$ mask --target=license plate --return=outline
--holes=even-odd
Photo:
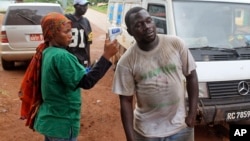
[[[30,34],[30,41],[43,41],[43,35],[39,34]]]
[[[226,113],[226,121],[237,120],[241,119],[245,119],[250,118],[250,110],[244,110],[242,111],[231,111]]]

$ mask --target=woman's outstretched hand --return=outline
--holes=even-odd
[[[108,60],[118,52],[119,43],[118,43],[116,39],[112,41],[111,42],[107,33],[106,35],[106,40],[105,38],[104,48],[103,57],[107,59]]]

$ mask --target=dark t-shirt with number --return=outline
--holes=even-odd
[[[71,14],[66,14],[65,16],[72,21],[72,41],[68,48],[68,51],[75,55],[78,59],[81,64],[86,67],[91,65],[90,57],[90,45],[92,42],[92,30],[88,19],[84,17],[82,17],[78,19]]]

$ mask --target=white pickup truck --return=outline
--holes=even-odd
[[[199,84],[199,100],[198,107],[197,124],[217,124],[247,120],[250,118],[250,0],[109,0],[108,7],[108,18],[109,26],[115,26],[122,27],[123,31],[117,38],[120,44],[120,52],[113,61],[116,62],[119,58],[131,45],[135,43],[134,39],[127,33],[124,18],[127,10],[135,6],[145,7],[152,16],[155,22],[159,34],[165,34],[176,35],[184,39],[196,61]]]

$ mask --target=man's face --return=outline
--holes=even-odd
[[[76,4],[78,5],[75,5],[76,14],[77,13],[80,15],[84,15],[86,12],[88,8],[88,4],[82,5]]]
[[[130,29],[129,31],[131,35],[135,38],[137,42],[141,42],[148,43],[153,42],[156,37],[156,27],[153,20],[147,11],[143,10],[140,10],[139,12],[131,14],[130,17]]]

